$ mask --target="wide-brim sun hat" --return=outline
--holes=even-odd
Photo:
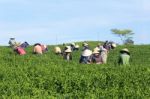
[[[56,54],[57,53],[61,53],[61,51],[60,47],[56,46],[55,49]]]
[[[71,49],[66,49],[65,52],[70,53],[72,52]]]
[[[127,52],[125,53],[130,54],[129,50],[126,48],[123,49],[119,52]]]
[[[95,49],[94,47],[94,51],[97,50],[95,51],[100,51],[100,48],[96,47]]]
[[[68,49],[71,49],[71,46],[67,46],[64,48]]]
[[[82,56],[88,56],[92,55],[92,51],[87,49],[88,50],[84,50],[82,53]]]
[[[75,43],[71,43],[71,45],[75,46]]]
[[[75,48],[79,48],[81,46],[77,45],[76,44]]]
[[[99,51],[98,50],[94,50],[93,53],[94,54],[99,54]]]
[[[88,46],[88,44],[87,43],[83,43],[83,46]]]
[[[112,43],[112,47],[116,48],[118,46],[114,43]]]
[[[130,51],[126,48],[125,48],[120,51],[128,52]]]

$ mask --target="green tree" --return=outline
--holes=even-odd
[[[128,29],[122,29],[124,30],[116,29],[111,29],[112,33],[120,37],[120,38],[124,45],[126,42],[126,41],[134,39],[133,38],[134,32],[133,34],[132,30]]]

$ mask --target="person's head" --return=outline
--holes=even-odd
[[[80,46],[79,45],[75,45],[75,48],[79,48]]]
[[[119,52],[122,54],[126,53],[126,54],[130,55],[130,53],[128,49],[126,48],[123,49]]]
[[[37,43],[33,45],[36,46],[38,45],[41,46],[41,44],[40,43]]]
[[[97,55],[95,56],[99,55],[99,51],[95,49],[94,48],[93,55]]]
[[[101,43],[98,43],[97,47],[100,47],[101,45]]]
[[[74,46],[75,46],[75,43],[72,43],[69,45]]]
[[[112,43],[111,46],[112,49],[116,48],[118,46],[114,43]]]
[[[100,49],[101,48],[98,47],[94,48],[93,52],[94,51],[100,51]]]
[[[66,49],[65,52],[66,54],[70,54],[72,52],[70,48]]]
[[[108,43],[108,40],[106,40],[105,43]]]
[[[66,53],[70,52],[71,53],[72,52],[71,47],[72,46],[67,46],[65,47],[65,51]]]
[[[24,43],[28,45],[29,45],[29,43],[25,41]]]

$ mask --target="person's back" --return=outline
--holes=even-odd
[[[15,45],[16,43],[15,38],[10,38],[9,42],[8,42],[11,47]]]
[[[79,63],[83,63],[88,64],[91,62],[90,57],[91,59],[92,51],[89,49],[85,49],[82,53],[81,57],[80,58]]]
[[[20,47],[25,48],[29,46],[28,42],[25,42],[21,44]]]
[[[94,49],[93,54],[91,57],[91,59],[92,63],[101,64],[102,64],[102,58],[99,52],[99,49]]]
[[[129,65],[130,56],[128,54],[124,53],[125,54],[121,54],[120,57],[120,64],[125,65]]]
[[[71,53],[72,51],[70,46],[66,46],[66,50],[64,51],[63,58],[68,61],[71,60],[72,60],[72,57]]]
[[[124,48],[126,49],[122,49],[120,52],[120,55],[118,63],[124,65],[129,65],[130,58],[130,54],[128,50],[129,49]]]
[[[102,58],[103,63],[106,64],[107,63],[108,51],[107,49],[103,48],[102,48],[100,52],[100,54]]]
[[[25,55],[26,53],[26,51],[21,47],[17,47],[15,51],[20,55]]]
[[[34,45],[34,53],[37,54],[42,54],[42,49],[40,45],[36,45],[35,47]]]
[[[60,47],[57,46],[54,48],[55,54],[61,54],[62,52]]]

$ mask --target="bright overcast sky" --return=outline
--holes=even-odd
[[[90,40],[101,40],[99,41],[109,40],[113,41],[120,42],[119,38],[111,34],[110,29],[114,28],[123,29],[131,29],[135,33],[134,40],[136,44],[146,44],[150,43],[150,0],[0,0],[0,45],[4,45],[8,44],[9,37],[15,37],[17,41],[21,41],[22,42],[26,41],[33,44],[38,42],[48,44],[53,44],[67,42],[81,41]]]

